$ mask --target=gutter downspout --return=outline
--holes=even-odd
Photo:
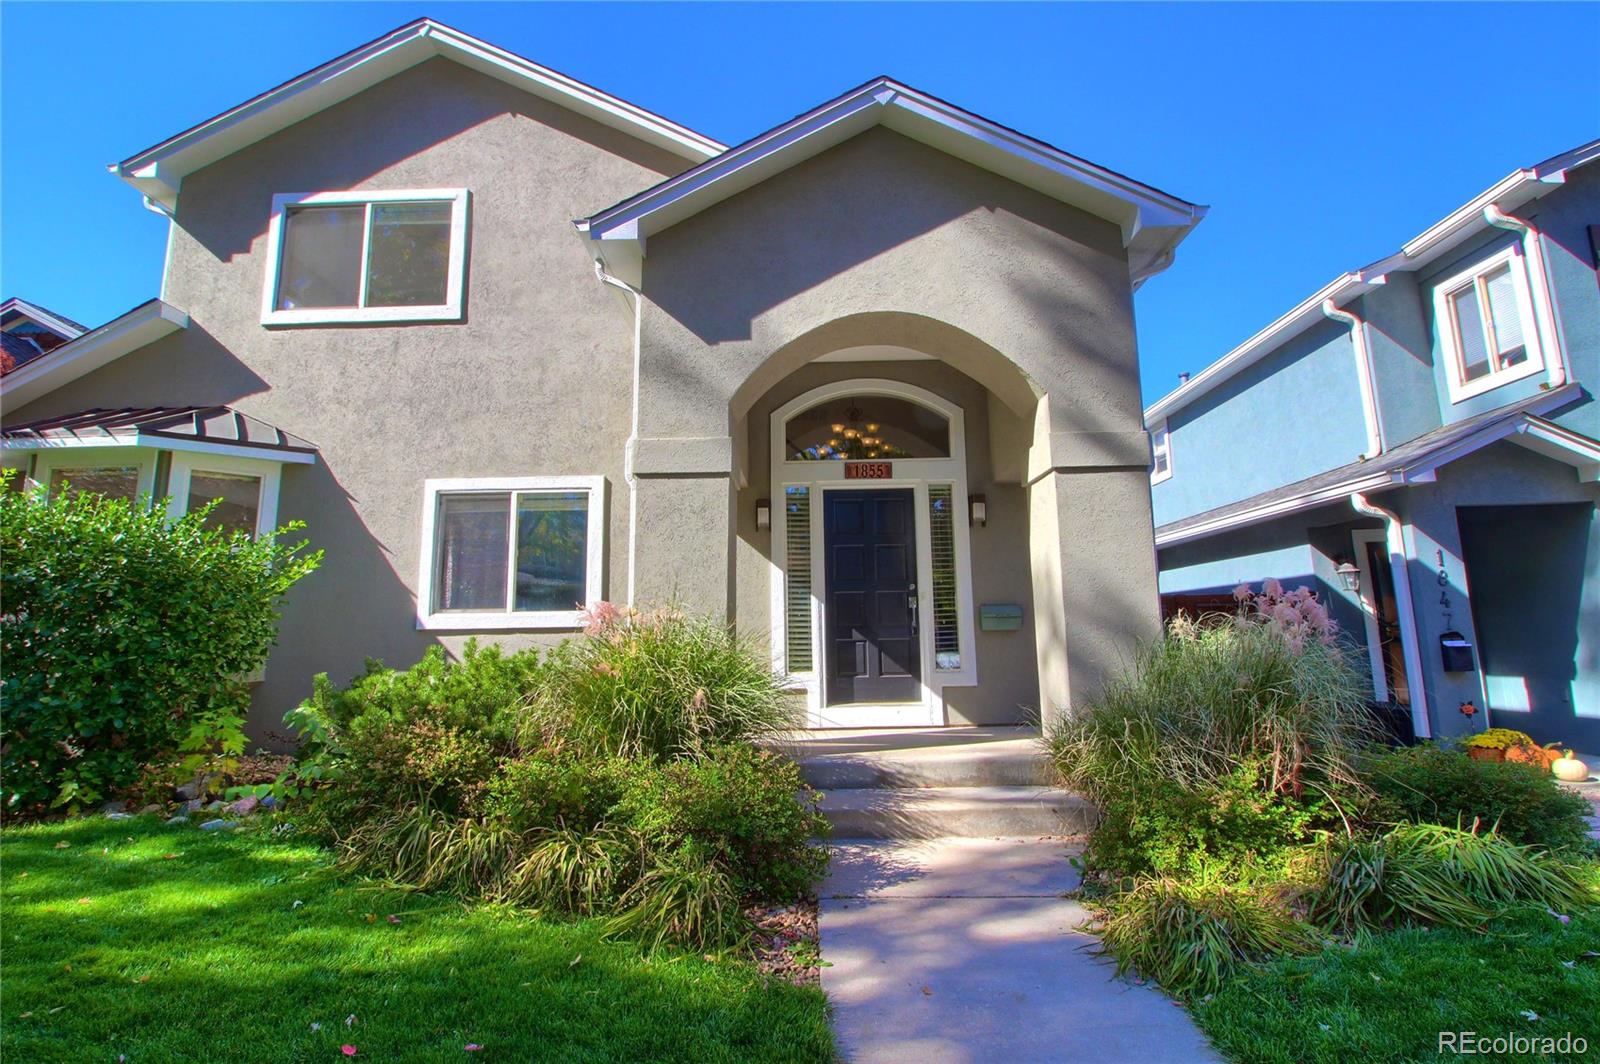
[[[1417,738],[1431,738],[1431,732],[1413,602],[1407,569],[1407,551],[1402,520],[1395,513],[1371,503],[1363,493],[1351,493],[1350,503],[1358,513],[1382,519],[1384,523],[1387,550],[1390,561],[1408,690],[1411,703],[1414,730]]]
[[[1536,322],[1539,330],[1541,346],[1547,354],[1547,389],[1560,388],[1569,379],[1564,338],[1553,302],[1553,289],[1543,246],[1542,234],[1531,223],[1508,214],[1492,202],[1483,209],[1483,216],[1488,225],[1520,234],[1524,256],[1534,276],[1530,280],[1534,296]]]
[[[1385,448],[1374,380],[1374,369],[1365,321],[1350,310],[1340,308],[1331,297],[1324,300],[1321,310],[1330,319],[1347,325],[1350,329],[1368,444],[1367,450],[1360,458],[1370,459],[1382,454]]]
[[[637,479],[633,471],[634,453],[640,430],[641,376],[642,294],[638,289],[611,275],[606,271],[603,259],[595,258],[594,265],[596,277],[603,283],[620,289],[631,297],[633,312],[632,406],[629,436],[625,444],[624,473],[629,493],[628,532],[628,564],[626,604],[632,606],[634,602],[637,538]]]

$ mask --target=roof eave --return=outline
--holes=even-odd
[[[879,124],[1085,210],[1117,225],[1130,252],[1130,268],[1140,280],[1166,267],[1178,242],[1204,217],[1207,208],[1178,199],[888,79],[879,78],[733,148],[699,166],[575,223],[593,242],[633,242],[641,252],[648,237]]]
[[[1483,214],[1491,204],[1509,212],[1543,196],[1565,182],[1567,171],[1600,158],[1600,141],[1592,141],[1531,167],[1514,171],[1401,246],[1400,250],[1337,279],[1146,409],[1144,419],[1148,428],[1198,398],[1303,331],[1321,317],[1320,304],[1330,297],[1338,304],[1357,297],[1384,283],[1389,274],[1422,268],[1490,227]]]
[[[0,408],[9,411],[24,405],[123,356],[188,326],[188,315],[158,299],[154,299],[95,329],[91,330],[0,378]]]
[[[107,168],[165,210],[174,211],[183,177],[434,56],[441,55],[631,134],[695,163],[722,152],[723,145],[684,127],[529,60],[432,20],[426,19],[404,26]]]

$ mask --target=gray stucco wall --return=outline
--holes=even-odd
[[[413,627],[425,477],[603,473],[611,486],[607,594],[620,598],[628,548],[622,450],[629,426],[632,311],[615,291],[599,285],[570,220],[616,201],[688,165],[675,157],[443,59],[435,59],[184,179],[165,297],[191,316],[191,327],[7,415],[14,422],[96,406],[226,403],[318,444],[318,464],[285,469],[278,516],[306,519],[311,541],[328,552],[323,568],[292,593],[250,724],[258,736],[278,728],[282,712],[309,692],[312,674],[326,670],[340,681],[359,671],[366,655],[408,665],[437,639]],[[265,329],[259,322],[271,197],[285,191],[467,187],[472,191],[466,320],[459,324]],[[513,646],[562,634],[495,635]],[[467,634],[437,640],[458,651]]]
[[[1029,449],[1028,478],[1052,492],[1050,505],[1031,508],[1036,623],[1054,610],[1050,625],[1035,628],[1043,705],[1062,708],[1097,689],[1107,669],[1126,659],[1135,641],[1157,631],[1154,553],[1149,531],[1148,440],[1141,428],[1131,289],[1117,227],[880,127],[837,146],[650,238],[644,270],[642,447],[697,453],[703,441],[729,441],[737,423],[774,385],[821,353],[862,344],[906,345],[947,362],[1006,400],[1006,409],[1024,425],[1035,425],[1035,397],[1045,396]],[[659,469],[639,486],[641,557],[669,553],[644,539],[691,537],[703,547],[699,558],[681,558],[671,578],[707,608],[726,608],[745,626],[727,559],[741,557],[701,463],[679,470]],[[1046,562],[1056,570],[1046,602],[1037,593]]]

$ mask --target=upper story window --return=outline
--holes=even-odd
[[[468,194],[464,189],[369,192],[330,192],[274,196],[268,239],[268,265],[261,322],[270,325],[390,322],[453,321],[462,318]]]
[[[1172,477],[1172,465],[1170,439],[1167,425],[1164,420],[1160,425],[1151,428],[1152,456],[1151,483],[1157,483]]]
[[[1446,364],[1451,401],[1457,402],[1543,370],[1544,363],[1539,344],[1526,269],[1519,249],[1512,247],[1437,285],[1434,294],[1435,319]]]
[[[791,417],[785,425],[786,461],[831,460],[949,458],[951,451],[949,419],[942,413],[904,398],[882,395],[864,395],[826,400]]]

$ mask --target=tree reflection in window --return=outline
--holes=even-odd
[[[830,461],[886,459],[941,458],[950,457],[949,421],[943,414],[909,400],[890,396],[871,395],[827,400],[791,417],[785,425],[787,461]]]

